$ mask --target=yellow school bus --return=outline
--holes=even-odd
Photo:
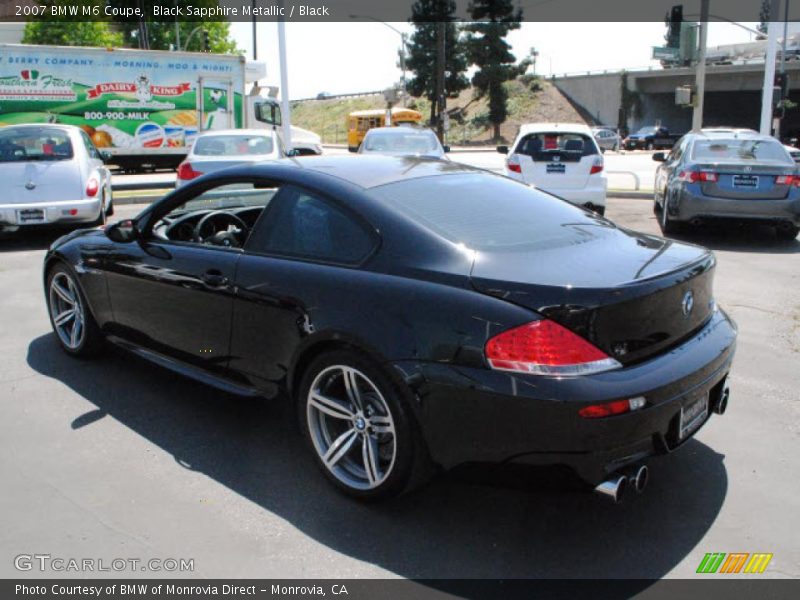
[[[386,109],[381,109],[355,111],[347,116],[348,150],[356,153],[367,131],[374,127],[382,127],[386,125]],[[422,114],[418,111],[400,107],[391,108],[391,125],[395,126],[403,124],[419,124],[423,118]]]

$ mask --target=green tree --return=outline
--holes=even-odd
[[[116,47],[122,43],[122,36],[117,32],[107,22],[65,21],[58,21],[42,19],[36,19],[26,23],[24,30],[22,42],[28,44],[74,46]],[[40,0],[40,4],[48,6],[75,4],[66,0]],[[97,0],[90,3],[98,5],[105,5],[105,0]]]
[[[144,47],[156,50],[168,50],[172,48],[191,51],[204,51],[204,31],[208,34],[210,53],[241,53],[230,36],[230,23],[226,21],[178,21],[176,34],[176,20],[167,18],[164,22],[146,19],[144,25],[147,32],[147,44],[141,44],[140,33],[143,29],[138,20],[118,21],[115,25],[122,34],[122,44],[127,47]],[[145,15],[153,15],[153,5],[168,7],[172,6],[172,0],[107,0],[118,7],[142,8]],[[216,7],[220,3],[216,0],[196,0],[191,3],[195,8]],[[180,48],[175,47],[179,40]]]
[[[417,97],[426,97],[431,103],[430,122],[435,123],[437,119],[436,84],[437,44],[437,21],[448,21],[445,25],[445,96],[449,98],[457,97],[461,91],[470,85],[465,73],[468,65],[458,26],[453,22],[456,6],[454,0],[417,0],[412,7],[412,16],[410,21],[415,27],[407,47],[406,67],[414,74],[406,84],[410,94]]]
[[[508,117],[507,101],[508,97],[505,82],[514,79],[525,72],[529,65],[527,58],[516,65],[516,58],[511,52],[511,47],[504,38],[512,30],[519,29],[522,18],[521,10],[515,10],[512,0],[473,0],[470,5],[470,14],[473,21],[464,28],[469,32],[466,41],[467,57],[478,69],[473,76],[472,83],[478,95],[488,97],[489,112],[488,119],[493,127],[493,137],[495,141],[500,140],[500,126]]]

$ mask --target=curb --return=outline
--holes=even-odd
[[[653,200],[653,191],[643,190],[618,190],[610,189],[606,191],[608,197]]]
[[[159,199],[175,188],[164,188],[162,183],[161,188],[145,189],[141,188],[137,189],[131,189],[120,192],[115,188],[115,192],[113,195],[113,203],[118,206],[132,204],[149,204]]]

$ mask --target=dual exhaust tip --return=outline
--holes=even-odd
[[[642,493],[646,487],[649,479],[649,469],[644,464],[631,469],[625,473],[615,475],[595,487],[594,491],[599,494],[608,498],[615,503],[621,503],[629,487],[633,489],[638,493]]]

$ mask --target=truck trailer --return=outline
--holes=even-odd
[[[247,62],[244,56],[201,53],[124,49],[2,44],[0,48],[0,126],[27,123],[61,123],[79,126],[87,132],[97,147],[113,155],[111,163],[126,171],[160,168],[176,168],[184,158],[197,135],[208,129],[273,128],[283,138],[280,106],[275,99],[262,93],[256,82],[266,74],[263,63]],[[321,140],[318,135],[301,128],[291,127],[291,147],[297,155],[322,153]]]

